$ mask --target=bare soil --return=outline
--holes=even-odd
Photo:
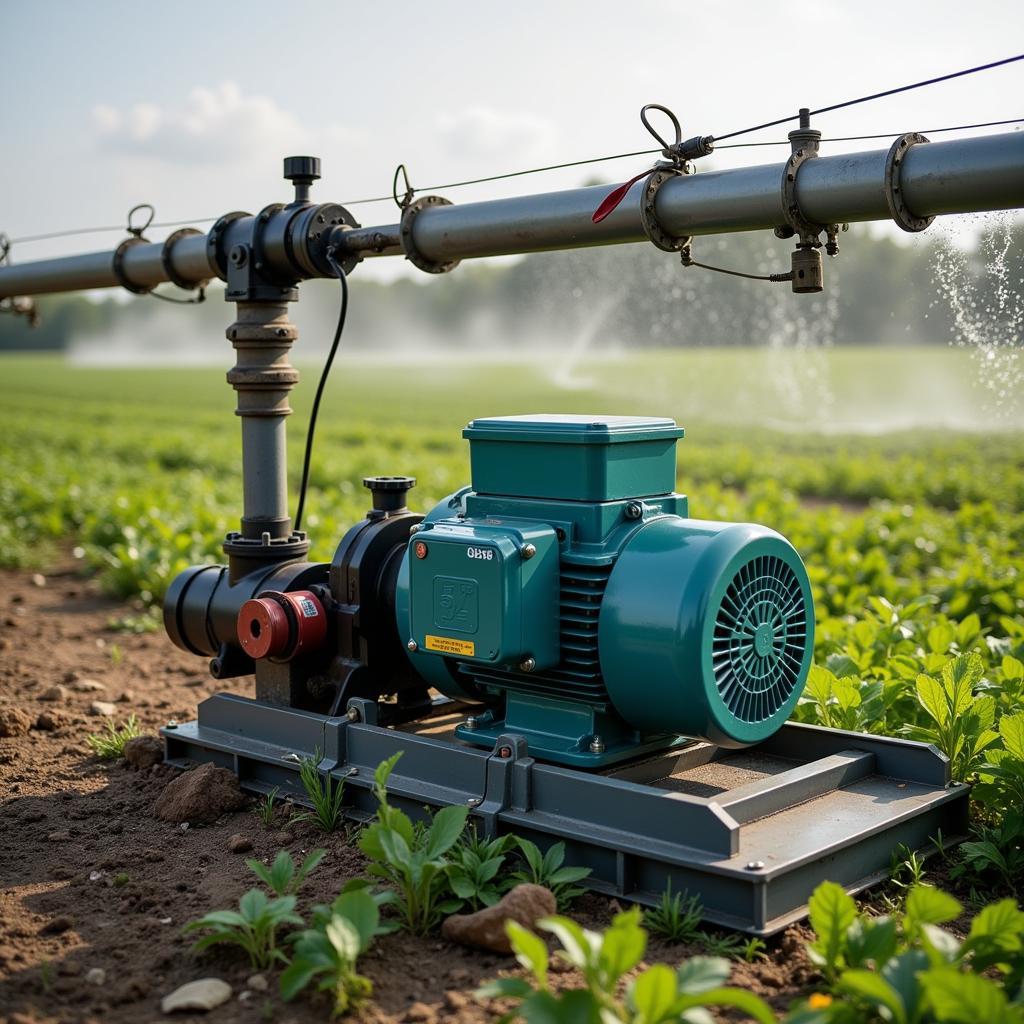
[[[289,1005],[280,1001],[272,975],[266,992],[246,986],[253,970],[230,948],[195,955],[181,926],[208,911],[231,906],[254,882],[245,857],[271,858],[283,847],[297,857],[320,845],[329,852],[303,892],[300,909],[331,900],[346,880],[361,873],[362,861],[352,834],[321,835],[310,822],[293,823],[284,807],[270,828],[263,827],[251,805],[210,825],[183,827],[155,819],[151,807],[175,772],[163,764],[141,771],[93,757],[85,739],[109,720],[89,712],[93,701],[115,702],[118,724],[134,713],[150,735],[171,719],[190,720],[200,700],[226,686],[209,678],[203,661],[175,649],[162,633],[137,635],[114,631],[110,623],[134,609],[101,596],[95,582],[78,577],[70,564],[35,578],[32,573],[0,572],[0,719],[28,729],[20,735],[0,737],[0,1024],[163,1021],[159,1000],[182,983],[205,977],[221,977],[233,987],[233,999],[207,1014],[176,1014],[177,1020],[306,1022],[329,1019],[328,1003],[304,995]],[[477,1004],[471,993],[483,981],[518,970],[512,958],[472,951],[439,939],[395,935],[379,940],[359,965],[374,984],[374,997],[360,1018],[376,1022],[488,1021],[497,1016],[493,1006]],[[736,965],[731,982],[759,993],[780,1010],[812,988],[817,976],[802,952],[808,929],[795,925],[769,944],[766,960]],[[621,907],[616,901],[588,894],[572,912],[587,927],[602,928]],[[651,940],[647,961],[675,963],[702,950]],[[231,853],[228,840],[240,834],[252,842],[252,852]],[[252,681],[243,678],[229,688],[248,693]],[[88,977],[95,967],[105,972],[101,984]],[[564,972],[558,983],[572,983],[572,972]]]

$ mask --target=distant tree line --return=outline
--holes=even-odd
[[[835,260],[825,256],[826,290],[818,296],[792,295],[788,285],[745,280],[695,268],[683,268],[675,256],[643,244],[530,255],[514,263],[465,263],[445,277],[409,276],[384,285],[354,272],[347,346],[360,349],[392,349],[427,344],[497,350],[532,343],[666,347],[763,344],[781,341],[836,344],[947,343],[954,335],[950,305],[936,282],[936,254],[941,243],[924,234],[906,245],[861,225],[840,236],[841,252]],[[99,302],[80,296],[49,296],[39,299],[40,326],[30,331],[22,317],[0,316],[0,349],[63,350],[76,338],[89,337],[98,345],[106,335],[135,338],[143,348],[151,338],[201,337],[215,343],[230,320],[221,291],[211,288],[211,300],[200,307],[175,307],[144,298],[110,297]],[[694,257],[701,261],[757,275],[788,270],[791,244],[762,232],[695,238]],[[323,348],[336,315],[338,286],[327,281],[307,284],[293,314],[310,352]],[[985,259],[985,238],[1006,229],[995,225],[980,234],[957,271],[976,296],[996,288]],[[1024,224],[1011,226],[1010,271],[1003,285],[1020,308],[1024,262]]]

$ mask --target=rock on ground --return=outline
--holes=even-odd
[[[89,707],[89,714],[102,717],[112,717],[116,715],[118,709],[114,703],[102,701],[93,701]]]
[[[232,853],[239,854],[251,851],[253,846],[251,840],[247,837],[241,834],[233,834],[228,841],[228,848]]]
[[[28,713],[18,707],[2,707],[0,711],[0,737],[16,737],[28,733],[33,721]]]
[[[187,772],[173,780],[166,786],[154,805],[154,813],[157,818],[170,822],[211,823],[225,813],[240,809],[246,801],[235,776],[226,769],[207,763]]]
[[[551,891],[545,887],[529,883],[524,883],[516,886],[494,905],[471,914],[457,914],[445,920],[442,929],[443,936],[450,941],[507,954],[513,951],[505,931],[506,921],[513,920],[531,931],[539,919],[555,914],[557,906],[555,898]]]
[[[163,998],[160,1006],[165,1015],[180,1010],[195,1010],[208,1011],[231,999],[232,987],[218,978],[206,978],[185,984]]]
[[[136,737],[126,742],[123,749],[123,756],[128,764],[139,769],[144,769],[162,763],[164,758],[164,744],[158,737],[145,735]]]

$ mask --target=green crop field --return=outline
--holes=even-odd
[[[850,350],[808,353],[739,349],[682,351],[570,360],[568,353],[530,351],[474,362],[454,353],[409,359],[341,359],[325,395],[307,508],[314,558],[328,559],[347,526],[366,512],[365,474],[415,474],[414,507],[425,509],[469,480],[463,427],[472,416],[544,411],[670,414],[688,429],[679,449],[678,483],[698,518],[765,522],[791,539],[808,565],[817,603],[816,665],[796,717],[837,726],[930,739],[952,756],[956,778],[981,778],[972,870],[1015,884],[1024,870],[1020,808],[1024,801],[1024,435],[1021,422],[1004,419],[973,431],[954,429],[963,423],[985,426],[968,354],[950,349]],[[238,429],[232,393],[219,369],[77,369],[57,360],[9,357],[0,362],[7,398],[0,419],[3,441],[0,481],[0,559],[8,566],[42,565],[62,544],[73,544],[85,567],[98,571],[110,592],[156,606],[173,575],[191,563],[218,558],[220,540],[239,515]],[[289,455],[295,488],[315,367],[295,394]],[[152,614],[126,620],[137,628],[155,622]]]

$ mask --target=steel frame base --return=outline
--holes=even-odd
[[[375,766],[398,751],[404,752],[389,780],[389,799],[417,818],[446,805],[468,805],[483,834],[515,833],[546,847],[563,840],[568,863],[590,867],[590,889],[647,905],[655,904],[667,887],[699,895],[707,921],[759,935],[770,935],[804,916],[812,889],[827,878],[855,893],[887,876],[897,846],[929,852],[933,836],[951,840],[967,832],[968,788],[950,782],[948,760],[931,745],[790,723],[768,740],[743,752],[775,765],[777,771],[706,797],[663,788],[670,776],[737,755],[702,743],[596,774],[542,763],[529,756],[525,738],[510,733],[497,738],[493,750],[482,750],[445,739],[379,726],[376,702],[356,699],[348,703],[355,720],[269,705],[235,695],[217,694],[200,704],[196,721],[162,729],[168,762],[180,766],[210,762],[232,769],[245,789],[262,794],[277,786],[281,795],[305,802],[297,771],[301,760],[318,754],[321,771],[344,781],[346,816],[366,822],[376,809],[371,787]]]

